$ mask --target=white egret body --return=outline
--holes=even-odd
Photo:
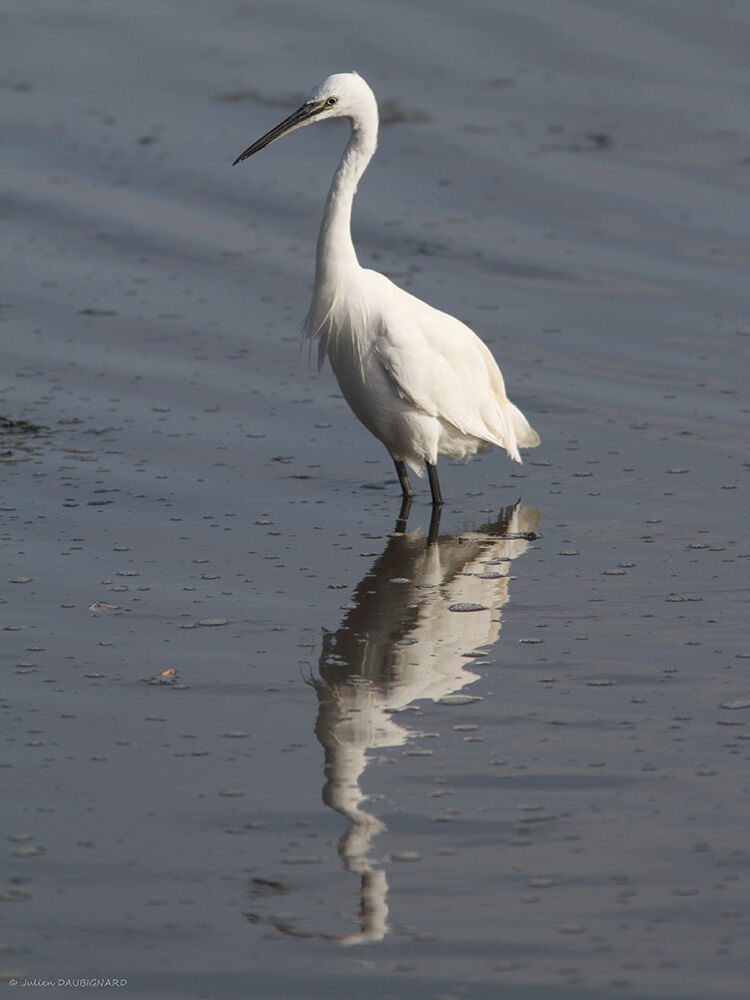
[[[306,336],[318,340],[320,366],[327,355],[343,395],[358,419],[384,444],[394,462],[405,499],[412,495],[406,465],[422,476],[427,466],[434,506],[442,503],[436,468],[438,454],[462,459],[494,445],[504,448],[512,459],[521,462],[519,448],[539,445],[539,437],[518,408],[506,396],[503,377],[489,349],[466,325],[402,290],[380,273],[360,267],[352,241],[350,225],[352,204],[357,185],[377,146],[378,109],[372,90],[356,72],[331,75],[314,90],[299,109],[249,147],[235,160],[235,165],[282,136],[305,125],[328,118],[345,116],[351,124],[351,135],[332,182],[317,243],[315,280],[312,301],[305,323]]]

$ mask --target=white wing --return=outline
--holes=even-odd
[[[400,289],[376,272],[369,272],[380,279],[376,307],[378,331],[374,346],[381,363],[396,387],[399,395],[427,414],[449,424],[461,433],[505,448],[518,461],[517,432],[526,427],[531,434],[518,434],[521,442],[531,444],[536,436],[516,407],[507,399],[502,375],[490,351],[468,327],[450,315],[437,310]]]

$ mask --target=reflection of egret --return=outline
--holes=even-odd
[[[299,127],[332,117],[345,117],[351,122],[351,135],[331,185],[317,244],[315,281],[312,302],[306,321],[306,335],[319,340],[319,364],[327,354],[345,399],[359,420],[383,443],[394,461],[404,497],[412,495],[406,465],[421,476],[427,467],[434,506],[442,503],[436,467],[439,454],[461,459],[496,444],[520,462],[519,447],[535,447],[540,440],[519,409],[506,397],[502,374],[486,345],[462,322],[431,307],[391,283],[383,274],[360,267],[350,235],[351,208],[357,185],[377,146],[378,108],[370,87],[355,72],[332,75],[314,89],[298,110],[250,146],[236,159],[235,164]]]
[[[419,699],[440,700],[479,678],[470,668],[472,657],[496,641],[501,625],[499,610],[508,600],[509,563],[525,551],[538,526],[539,512],[518,505],[505,510],[497,522],[457,537],[442,537],[429,546],[420,531],[395,536],[356,589],[352,605],[337,631],[325,635],[319,663],[319,678],[313,681],[320,702],[315,732],[325,750],[324,802],[347,817],[348,827],[338,846],[347,869],[361,874],[360,931],[344,939],[347,943],[378,940],[387,932],[386,874],[368,858],[372,838],[384,828],[383,823],[362,807],[365,797],[359,785],[371,749],[402,745],[410,735],[393,714]]]

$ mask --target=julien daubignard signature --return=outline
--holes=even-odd
[[[9,979],[9,986],[31,987],[86,988],[122,988],[128,985],[128,980],[123,978],[67,978],[49,979],[35,978],[25,978],[21,980],[13,978]]]

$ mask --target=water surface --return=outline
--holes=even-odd
[[[747,992],[748,874],[748,335],[748,12],[741,2],[411,4],[102,2],[10,4],[2,21],[5,134],[0,384],[3,550],[2,660],[6,682],[7,809],[4,973],[9,979],[126,978],[128,997],[431,998],[740,1000]],[[361,260],[474,327],[497,355],[511,392],[543,437],[521,468],[495,452],[467,465],[440,463],[446,506],[432,546],[426,483],[398,533],[399,492],[389,457],[349,414],[328,368],[317,374],[297,345],[312,278],[314,240],[328,182],[347,134],[343,123],[303,131],[232,170],[234,156],[289,112],[328,73],[355,68],[372,84],[384,111],[379,151],[358,192],[353,229]]]

